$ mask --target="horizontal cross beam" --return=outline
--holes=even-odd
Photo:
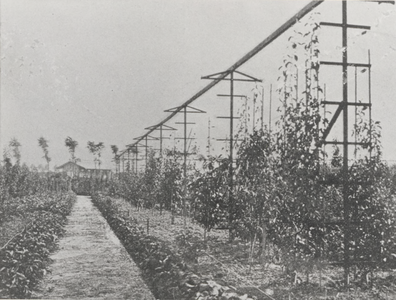
[[[350,145],[361,146],[369,146],[370,144],[371,143],[357,142],[349,142],[346,144]],[[345,142],[335,141],[325,141],[322,143],[326,144],[335,145],[343,145],[344,143]]]
[[[371,28],[370,26],[360,25],[347,24],[347,27],[350,28],[355,29],[370,30]],[[325,22],[320,22],[320,25],[335,27],[341,27],[342,29],[343,25],[341,23]]]
[[[171,130],[178,130],[170,126],[162,124],[163,125],[156,125],[150,126],[144,129],[149,130],[164,130],[162,131]],[[161,129],[160,127],[162,126],[163,128]]]
[[[373,105],[370,103],[350,102],[348,102],[347,105],[350,106],[359,106],[370,107]],[[339,105],[343,104],[343,102],[333,101],[323,101],[320,103],[328,105]]]
[[[370,68],[371,66],[371,64],[363,63],[347,63],[347,66],[350,67],[363,67]],[[338,66],[343,66],[343,64],[342,62],[326,61],[321,61],[320,63],[321,65]]]
[[[217,94],[218,97],[231,97],[231,95],[226,94]],[[243,98],[247,98],[247,96],[245,95],[232,95],[234,97]]]
[[[217,116],[217,118],[222,119],[232,119],[230,118],[235,119],[240,119],[240,117],[236,117],[226,116]]]
[[[186,124],[197,124],[194,122],[175,122],[175,124],[180,124],[178,125],[183,124],[183,125]]]

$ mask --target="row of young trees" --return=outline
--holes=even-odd
[[[229,210],[230,204],[228,179],[229,159],[220,157],[212,157],[202,158],[200,167],[189,166],[188,178],[183,178],[183,158],[169,150],[161,159],[154,156],[154,152],[150,153],[146,170],[140,173],[120,173],[111,184],[110,193],[122,196],[137,206],[170,210],[175,214],[182,214],[184,202],[187,198],[188,214],[208,231],[220,227],[231,226],[234,236],[253,241],[270,241],[282,250],[283,261],[291,270],[310,271],[313,267],[329,262],[340,262],[342,258],[343,228],[343,206],[342,187],[336,179],[342,175],[336,157],[327,164],[324,160],[312,159],[313,154],[309,147],[303,148],[297,140],[286,148],[281,135],[272,135],[267,131],[259,129],[247,137],[240,146],[236,165],[234,185],[233,211]],[[381,161],[379,153],[369,158],[359,159],[350,166],[349,198],[353,208],[351,213],[352,227],[351,252],[357,265],[365,269],[368,265],[377,266],[384,266],[396,257],[396,229],[395,172]]]
[[[323,134],[329,122],[321,112],[322,89],[319,84],[319,55],[318,24],[311,20],[304,32],[297,32],[290,39],[290,53],[285,58],[280,70],[278,95],[281,101],[280,116],[276,130],[269,130],[266,126],[249,133],[244,121],[251,116],[242,114],[237,139],[243,139],[238,147],[236,163],[220,156],[201,158],[201,164],[190,165],[187,178],[183,178],[182,158],[173,151],[168,151],[158,159],[151,152],[144,172],[120,174],[113,183],[112,191],[121,195],[138,205],[142,203],[148,207],[159,205],[161,209],[169,209],[175,212],[181,211],[186,199],[191,216],[208,231],[216,227],[228,227],[234,236],[254,241],[259,240],[263,246],[268,239],[281,250],[284,264],[291,270],[311,272],[313,268],[331,262],[342,262],[346,230],[351,238],[347,245],[350,250],[349,261],[364,273],[369,269],[386,266],[391,261],[396,262],[396,223],[395,170],[381,161],[380,126],[365,115],[364,109],[358,110],[357,121],[353,129],[353,136],[362,144],[354,150],[360,154],[348,166],[348,189],[344,188],[342,164],[342,157],[336,145],[329,155],[324,151]],[[349,225],[345,226],[345,195],[351,208],[348,212]],[[235,177],[231,186],[228,177],[231,162],[233,163]],[[304,70],[303,82],[297,81],[300,69]],[[299,53],[304,53],[301,60]]]
[[[21,144],[16,138],[12,138],[8,146],[3,153],[3,159],[4,163],[11,163],[12,158],[16,164],[20,164],[21,155],[20,150]],[[103,142],[96,143],[92,141],[87,141],[87,148],[89,149],[90,153],[94,155],[95,168],[98,164],[99,169],[102,162],[101,158],[102,152],[105,147]],[[42,149],[46,163],[46,169],[49,170],[49,164],[52,160],[49,154],[49,141],[43,137],[38,138],[38,146]],[[65,146],[67,147],[70,154],[70,161],[74,162],[78,162],[81,160],[75,156],[75,152],[78,145],[77,141],[68,136],[65,140]]]
[[[229,159],[220,157],[202,157],[200,167],[189,165],[188,179],[183,178],[183,158],[169,150],[160,158],[155,158],[154,151],[150,153],[146,170],[140,173],[121,173],[112,182],[110,191],[127,199],[137,206],[170,210],[175,214],[182,214],[185,199],[189,215],[207,231],[217,228],[227,227],[232,229],[233,236],[252,241],[260,241],[261,246],[269,241],[281,250],[283,263],[291,270],[311,272],[314,267],[319,267],[331,262],[342,262],[344,227],[342,186],[337,178],[342,178],[338,160],[340,156],[334,156],[330,162],[320,159],[308,141],[313,137],[297,137],[291,134],[292,128],[285,130],[289,137],[289,143],[284,143],[284,131],[272,134],[266,130],[258,130],[246,137],[239,148],[235,171],[233,198],[234,203],[230,203],[228,179]],[[396,203],[395,186],[396,176],[394,170],[382,162],[380,152],[375,152],[369,157],[356,160],[350,167],[348,198],[352,206],[351,215],[351,258],[362,273],[373,268],[388,266],[390,262],[395,263],[396,251]],[[234,208],[231,212],[229,206]]]

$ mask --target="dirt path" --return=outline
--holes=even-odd
[[[59,241],[59,250],[52,255],[51,273],[46,275],[35,297],[54,299],[58,298],[79,299],[87,298],[92,299],[155,299],[140,276],[140,270],[132,260],[101,214],[93,205],[89,197],[79,196],[68,220],[65,236]]]

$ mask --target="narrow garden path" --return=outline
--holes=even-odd
[[[77,201],[69,217],[65,235],[59,242],[59,250],[50,257],[54,261],[50,266],[51,272],[46,275],[35,296],[39,298],[60,299],[82,299],[86,298],[93,299],[145,299],[149,300],[155,299],[141,278],[139,268],[132,260],[118,239],[111,230],[106,221],[88,197],[78,196]]]

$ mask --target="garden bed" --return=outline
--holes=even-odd
[[[137,220],[128,217],[123,214],[125,213],[110,197],[106,197],[99,195],[94,195],[92,198],[94,203],[102,213],[115,233],[122,242],[128,252],[141,269],[145,280],[155,296],[159,299],[243,299],[247,300],[251,298],[246,293],[239,293],[233,288],[201,275],[197,273],[187,264],[184,256],[177,255],[164,241],[154,236],[146,234],[144,228],[140,226]]]
[[[28,223],[24,223],[18,222],[14,228],[25,227],[22,231],[11,238],[0,250],[0,297],[28,298],[38,282],[47,271],[48,259],[49,255],[56,247],[57,242],[63,233],[63,227],[75,201],[76,197],[73,193],[51,195],[45,198],[35,197],[34,207],[29,207],[30,215],[35,217]]]
[[[189,270],[201,278],[214,281],[223,286],[231,286],[240,292],[255,296],[258,299],[304,299],[311,297],[311,299],[392,299],[396,298],[396,285],[394,281],[396,272],[392,270],[376,272],[375,277],[372,281],[372,286],[354,285],[348,290],[342,290],[342,279],[343,273],[342,268],[326,266],[321,273],[317,270],[308,276],[308,282],[306,274],[287,274],[277,259],[275,249],[270,245],[266,251],[264,263],[257,254],[258,246],[253,257],[249,257],[250,242],[235,239],[231,244],[228,240],[228,232],[224,230],[212,230],[204,243],[204,230],[197,224],[187,218],[185,227],[184,220],[181,216],[175,216],[172,225],[172,215],[167,211],[163,211],[161,215],[158,210],[138,209],[125,200],[118,198],[108,198],[107,202],[111,203],[113,211],[123,220],[136,223],[142,234],[148,235],[156,241],[163,244],[171,253],[184,262]]]

